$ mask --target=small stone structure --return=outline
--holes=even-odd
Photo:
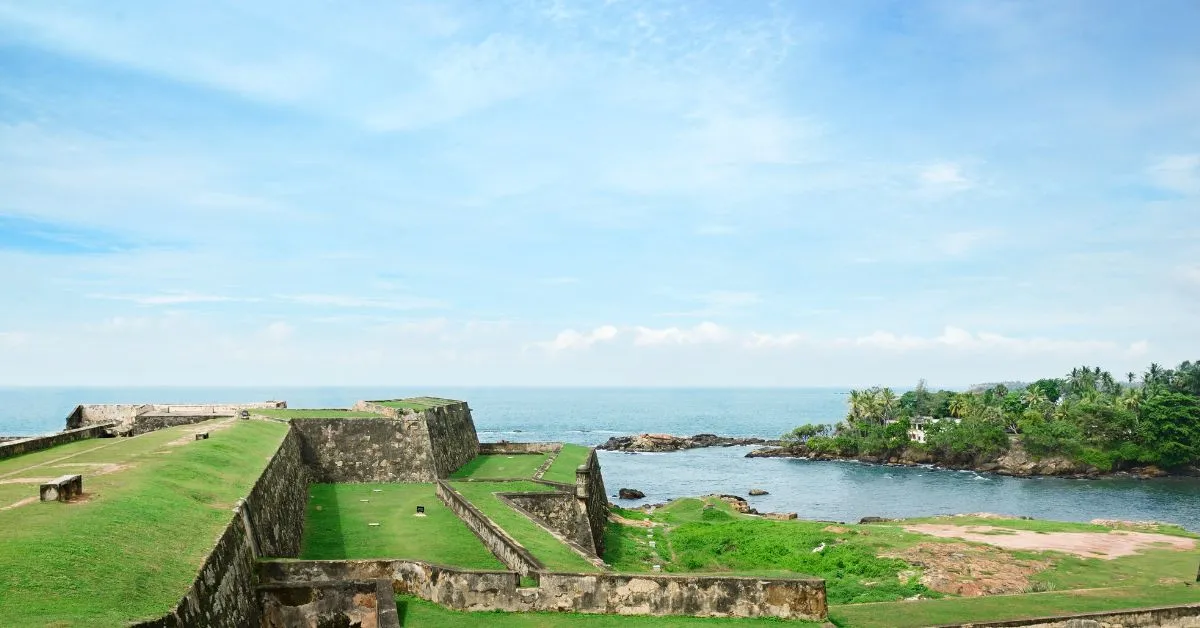
[[[63,475],[49,482],[40,484],[40,501],[44,502],[49,501],[57,501],[66,502],[83,493],[82,475],[77,474],[72,475]]]
[[[209,437],[209,432],[200,432],[195,434],[195,440],[199,441],[200,440],[207,440]]]

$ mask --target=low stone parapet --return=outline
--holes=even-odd
[[[717,617],[769,617],[816,620],[827,617],[825,580],[812,578],[779,579],[651,574],[581,573],[537,573],[538,587],[522,587],[518,573],[470,570],[407,560],[297,561],[260,561],[258,572],[260,586],[288,585],[294,589],[308,583],[317,588],[339,581],[363,581],[390,577],[396,592],[410,594],[458,611],[553,611],[598,614]]]
[[[507,454],[538,454],[559,452],[562,448],[562,443],[550,442],[503,442],[479,443],[479,454],[484,455]]]
[[[0,443],[0,459],[42,450],[76,441],[94,438],[106,435],[110,429],[116,428],[116,422],[106,423],[68,430],[48,435],[26,438]]]

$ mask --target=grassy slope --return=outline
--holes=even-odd
[[[455,481],[453,485],[463,496],[528,550],[551,571],[586,572],[597,571],[594,566],[538,525],[497,498],[493,493],[498,492],[551,491],[551,487],[533,482],[473,482]]]
[[[1200,602],[1200,586],[1168,585],[1148,587],[1127,587],[1003,596],[964,598],[948,598],[936,600],[831,606],[830,619],[839,626],[857,628],[912,628],[939,624],[978,621],[994,621],[1062,614],[1103,611]]]
[[[478,480],[532,478],[535,472],[545,461],[548,454],[489,454],[477,456],[450,476],[455,479],[468,479]]]
[[[382,418],[382,415],[373,412],[357,411],[345,409],[316,409],[289,408],[285,409],[259,409],[251,410],[251,414],[274,418],[289,419],[322,419],[329,418],[338,419],[361,418]]]
[[[415,397],[406,399],[374,401],[375,403],[386,407],[419,411],[450,404],[459,403],[459,401],[430,397]]]
[[[575,484],[575,474],[577,467],[583,464],[586,460],[591,448],[568,443],[564,443],[558,456],[543,476],[544,480],[570,484]]]
[[[402,627],[425,628],[456,626],[487,626],[491,628],[556,628],[561,627],[612,628],[623,628],[629,626],[640,626],[660,628],[698,628],[728,626],[785,626],[799,628],[819,627],[820,623],[771,619],[743,619],[593,615],[562,613],[463,612],[450,610],[420,599],[407,596],[397,596],[397,602]]]
[[[45,626],[54,621],[73,626],[110,626],[163,614],[176,604],[194,580],[202,563],[231,517],[234,500],[247,494],[286,432],[287,425],[263,421],[241,421],[203,441],[192,441],[182,446],[164,446],[191,426],[167,429],[130,439],[87,441],[107,446],[68,462],[120,462],[136,465],[116,473],[83,478],[90,501],[70,504],[41,503],[0,512],[0,530],[4,530],[0,553],[0,622],[4,627]],[[37,463],[80,448],[69,446],[10,460]]]
[[[404,558],[477,569],[504,569],[503,565],[488,551],[474,534],[436,496],[433,484],[311,484],[301,558],[308,559]],[[414,517],[417,505],[425,506],[426,517]],[[375,521],[380,526],[368,526]]]
[[[718,573],[781,577],[810,575],[826,578],[830,603],[842,603],[895,600],[931,592],[915,581],[900,582],[896,574],[911,567],[900,560],[875,557],[878,552],[910,544],[919,537],[886,527],[864,531],[848,525],[844,534],[826,531],[828,524],[799,521],[770,521],[736,514],[726,503],[718,500],[683,499],[656,511],[651,520],[666,525],[655,532],[663,570],[676,573]],[[643,528],[615,525],[609,531],[605,560],[621,571],[645,571],[651,568],[646,532]],[[617,511],[622,515],[637,519],[645,518],[646,514],[634,511]],[[811,550],[825,543],[827,549],[817,554]],[[705,503],[711,503],[715,508],[704,510]]]

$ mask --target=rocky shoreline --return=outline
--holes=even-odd
[[[691,436],[678,436],[667,434],[656,434],[647,433],[638,435],[613,437],[595,448],[602,450],[632,452],[667,452],[700,448],[757,445],[763,445],[777,447],[782,445],[782,441],[759,438],[726,437],[713,434],[698,434]]]
[[[950,464],[937,460],[926,452],[906,448],[897,455],[884,457],[867,455],[843,456],[810,451],[802,445],[789,446],[766,447],[750,451],[745,457],[758,458],[792,458],[819,461],[855,461],[863,463],[890,466],[921,467],[951,470],[963,470],[1016,477],[1057,477],[1069,479],[1096,479],[1110,477],[1125,477],[1141,479],[1151,479],[1177,475],[1192,476],[1197,475],[1195,468],[1183,473],[1173,474],[1154,466],[1139,467],[1113,472],[1104,472],[1094,467],[1060,456],[1052,456],[1036,459],[1029,456],[1018,444],[995,460],[977,461],[967,464]]]

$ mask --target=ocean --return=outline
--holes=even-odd
[[[636,488],[647,494],[646,500],[621,502],[629,505],[711,493],[746,495],[752,487],[767,490],[770,494],[748,499],[760,511],[796,512],[802,518],[853,522],[864,516],[905,517],[986,511],[1070,521],[1102,518],[1172,522],[1200,532],[1200,478],[1075,480],[1046,478],[1024,479],[957,471],[877,466],[857,463],[745,458],[748,447],[732,447],[649,454],[599,452],[608,492],[615,495],[619,488]],[[470,404],[481,441],[563,441],[595,446],[616,435],[657,432],[687,435],[699,433],[774,438],[802,423],[834,423],[845,414],[846,390],[823,388],[773,389],[513,388],[407,388],[239,387],[235,388],[0,388],[0,435],[30,435],[61,430],[67,414],[79,403],[187,403],[286,400],[291,407],[347,407],[357,400],[427,395],[466,400]]]

